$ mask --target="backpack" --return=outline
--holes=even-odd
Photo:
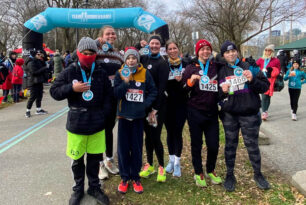
[[[0,84],[3,84],[5,82],[7,75],[8,77],[9,72],[6,66],[4,66],[1,62],[0,67]]]

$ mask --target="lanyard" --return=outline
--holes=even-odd
[[[232,66],[233,65],[229,65],[230,67],[234,69],[237,68],[237,64],[239,63],[239,59],[237,58],[234,65]]]
[[[203,75],[207,76],[209,66],[209,62],[210,62],[208,59],[205,65],[205,70],[204,67],[203,63],[199,60],[198,61],[199,63],[201,68],[203,71]]]
[[[264,62],[264,69],[266,69],[267,65],[268,65],[271,59],[265,59]]]
[[[172,72],[173,74],[175,69],[172,69],[171,66],[170,62],[168,59],[169,67],[171,72]],[[182,69],[182,63],[181,61],[180,66],[178,69],[181,73]]]
[[[91,77],[93,73],[95,66],[95,62],[92,64],[91,73],[88,79],[89,80],[87,80],[85,72],[82,68],[80,64],[80,62],[78,62],[78,64],[81,68],[81,69],[83,80],[84,83],[88,82],[88,85],[91,85]]]

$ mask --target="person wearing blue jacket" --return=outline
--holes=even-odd
[[[143,188],[140,182],[140,178],[139,173],[141,169],[142,163],[143,132],[144,130],[144,119],[146,115],[146,111],[151,105],[156,98],[157,92],[154,81],[150,73],[140,63],[140,56],[135,47],[128,47],[125,52],[124,59],[125,62],[119,70],[117,71],[114,82],[114,94],[118,101],[117,114],[119,119],[118,126],[118,151],[117,149],[118,156],[119,172],[122,180],[118,187],[118,191],[123,194],[127,192],[128,186],[128,181],[132,179],[133,188],[136,193],[143,193]]]
[[[300,96],[302,85],[302,84],[306,83],[306,76],[305,72],[300,70],[300,60],[298,59],[293,59],[292,65],[291,69],[286,72],[286,74],[284,78],[285,81],[289,80],[288,87],[288,88],[290,99],[291,110],[292,120],[295,121],[297,120],[297,116],[296,116],[298,105],[298,101]]]

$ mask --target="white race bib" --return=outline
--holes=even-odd
[[[214,92],[218,92],[218,84],[217,80],[212,80],[205,84],[200,82],[199,85],[200,90]]]
[[[230,83],[232,85],[230,86],[235,86],[243,84],[248,81],[246,77],[244,75],[240,77],[234,76],[230,76],[226,77],[226,81]]]
[[[126,94],[126,100],[132,102],[143,102],[143,90],[135,89],[128,89],[127,93]]]

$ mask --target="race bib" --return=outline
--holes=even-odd
[[[199,85],[200,90],[205,91],[214,92],[218,92],[218,84],[217,80],[213,80],[209,81],[209,82],[205,84],[200,82]]]
[[[232,87],[233,86],[237,86],[245,83],[246,81],[247,83],[247,78],[243,75],[239,77],[235,76],[230,76],[226,77],[226,81],[230,83]]]
[[[132,102],[143,102],[143,90],[135,89],[128,89],[127,93],[126,94],[126,100]]]

